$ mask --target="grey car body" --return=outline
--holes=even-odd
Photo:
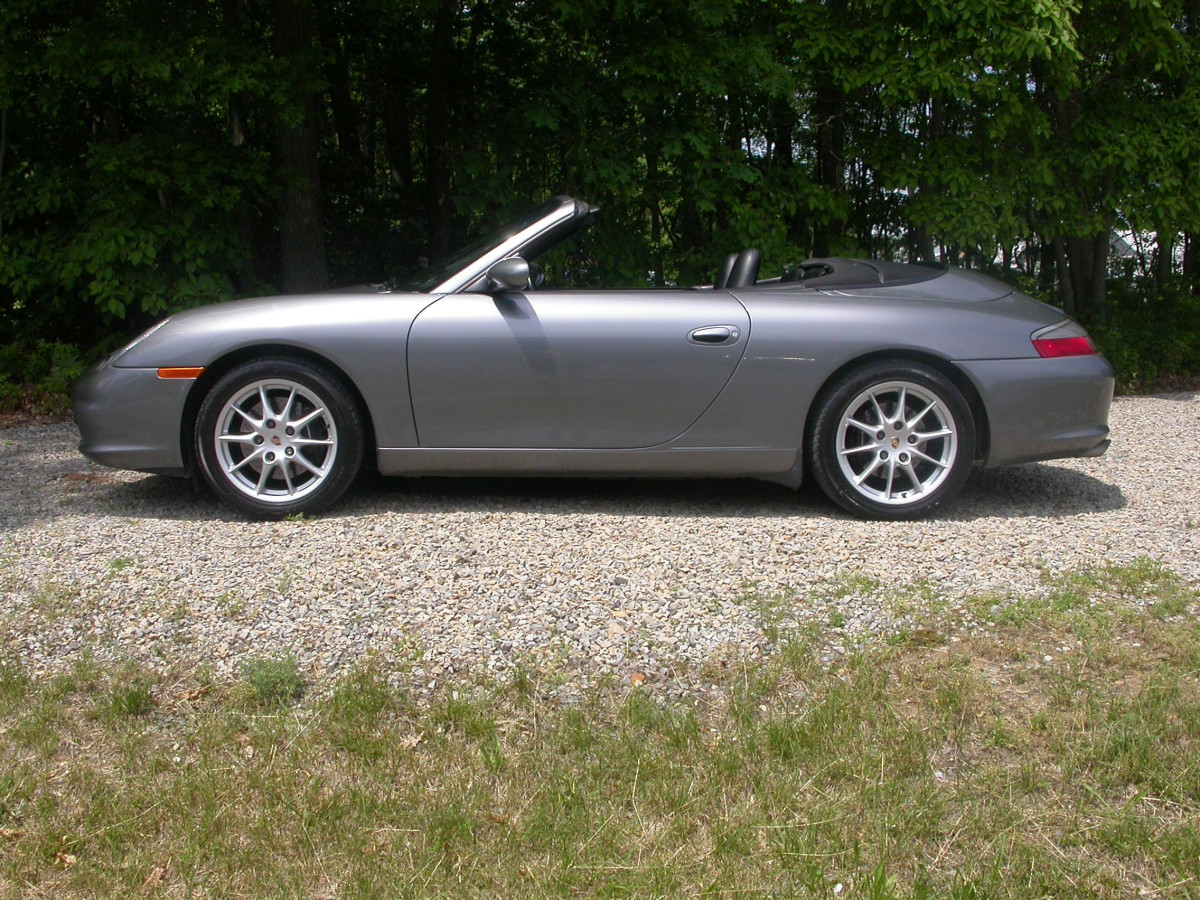
[[[196,472],[206,445],[224,462],[200,467],[220,494],[224,470],[239,466],[240,490],[225,495],[251,514],[276,515],[333,502],[313,486],[305,502],[296,502],[293,476],[317,480],[323,461],[271,471],[249,459],[263,435],[290,454],[310,451],[263,426],[300,388],[316,411],[335,387],[355,419],[342,426],[333,415],[311,443],[340,451],[357,424],[380,472],[387,475],[514,474],[749,476],[798,486],[821,432],[820,415],[839,391],[853,393],[855,373],[882,371],[871,384],[887,385],[902,408],[894,415],[883,392],[861,393],[857,414],[841,399],[841,442],[827,459],[863,457],[886,444],[852,436],[895,418],[897,431],[922,403],[904,400],[903,385],[933,403],[944,394],[969,413],[938,406],[924,424],[902,432],[921,449],[933,427],[962,432],[929,445],[942,468],[1001,465],[1104,452],[1114,372],[1096,352],[1043,358],[1034,342],[1039,334],[1086,340],[1085,333],[1061,313],[996,280],[968,271],[851,260],[811,260],[778,278],[758,280],[756,250],[731,257],[715,285],[686,289],[564,290],[521,284],[521,265],[585,226],[596,210],[561,196],[407,288],[391,285],[235,301],[177,313],[85,375],[75,389],[74,408],[86,457],[109,466],[178,475]],[[249,389],[217,411],[202,410],[206,398],[224,378],[253,365],[259,395]],[[936,503],[891,501],[878,504],[844,503],[859,514],[897,516],[923,512]],[[305,363],[324,379],[283,372],[277,386],[263,361]],[[971,459],[955,461],[953,451],[969,447]],[[219,456],[233,442],[247,449]]]

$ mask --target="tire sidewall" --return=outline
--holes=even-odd
[[[872,364],[851,372],[836,382],[822,395],[809,437],[809,463],[818,484],[830,499],[857,515],[878,519],[909,519],[926,515],[959,492],[973,470],[976,445],[974,416],[961,391],[947,378],[935,369],[916,362],[892,361]],[[955,459],[947,476],[938,487],[914,503],[898,506],[880,503],[862,495],[846,479],[839,462],[838,430],[840,421],[853,400],[872,386],[894,381],[907,381],[933,393],[945,406],[954,422],[957,446]]]
[[[319,366],[304,360],[285,357],[274,357],[243,363],[222,376],[211,388],[200,405],[196,421],[196,456],[205,481],[219,497],[252,518],[279,519],[296,513],[313,513],[326,508],[340,498],[353,481],[361,466],[364,448],[362,417],[354,400],[338,377]],[[232,484],[221,470],[216,451],[215,436],[219,416],[225,404],[248,384],[257,381],[276,378],[294,381],[313,393],[326,406],[337,430],[336,455],[332,469],[323,482],[310,493],[293,501],[277,503],[255,501]]]

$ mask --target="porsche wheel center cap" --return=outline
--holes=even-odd
[[[281,438],[277,435],[275,435],[270,438],[270,442],[275,446],[281,446],[282,442]]]
[[[893,450],[898,449],[900,445],[900,441],[899,437],[891,437],[890,443]]]

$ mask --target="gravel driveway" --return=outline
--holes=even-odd
[[[1153,557],[1195,582],[1200,576],[1200,394],[1117,400],[1112,412],[1113,445],[1105,457],[977,472],[955,505],[934,519],[912,523],[870,523],[848,518],[807,486],[798,493],[759,482],[657,481],[378,479],[355,489],[333,512],[314,519],[263,524],[241,520],[186,482],[96,468],[76,452],[73,425],[29,425],[0,430],[0,655],[16,655],[32,671],[55,671],[85,652],[168,670],[206,664],[219,675],[234,672],[245,657],[291,652],[316,681],[374,652],[386,664],[404,663],[424,685],[462,674],[507,673],[517,664],[559,673],[574,684],[600,674],[642,674],[687,688],[704,668],[685,664],[764,649],[763,606],[818,624],[831,653],[850,640],[912,628],[926,603],[952,604],[982,592],[1045,590],[1043,572]]]

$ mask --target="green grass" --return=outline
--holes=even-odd
[[[236,681],[218,684],[202,673],[165,676],[84,659],[59,677],[31,678],[13,663],[0,665],[0,896],[609,897],[1190,897],[1200,896],[1200,646],[1194,589],[1160,566],[1141,563],[1047,576],[1045,597],[978,600],[991,613],[1020,610],[985,636],[955,633],[955,640],[862,646],[832,665],[822,661],[818,630],[781,631],[775,656],[714,666],[715,693],[670,704],[643,689],[609,683],[568,704],[529,666],[505,682],[457,683],[432,697],[418,695],[376,659],[308,695],[294,658],[249,661]]]

